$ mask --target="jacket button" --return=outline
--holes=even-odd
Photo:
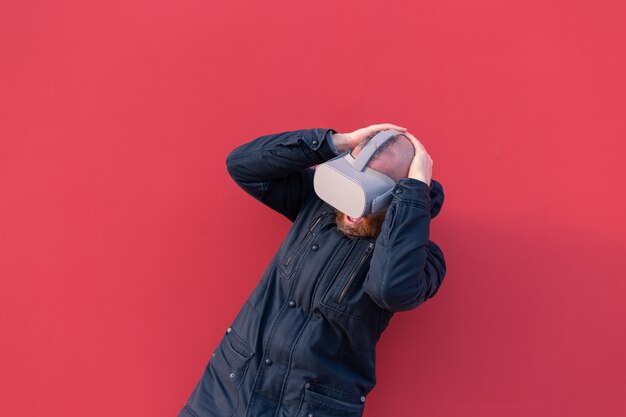
[[[230,333],[232,329],[231,327],[228,327],[226,331],[228,333]]]
[[[307,417],[314,417],[312,413],[308,413],[310,414],[307,414]]]
[[[267,366],[271,366],[273,362],[270,358],[266,358],[268,359],[265,359],[265,363]]]
[[[305,385],[305,388],[308,389],[310,388],[311,384],[307,382]]]
[[[296,305],[295,301],[291,300],[290,300],[288,304],[290,308],[292,308],[296,306]]]
[[[313,244],[311,248],[313,251],[317,251],[319,248],[320,247],[316,244]]]
[[[313,146],[315,146],[319,143],[318,142],[317,140],[313,140],[312,143]]]
[[[396,194],[402,193],[402,189],[401,188],[397,188],[395,191]]]
[[[361,396],[361,402],[365,402],[365,397],[363,396]]]

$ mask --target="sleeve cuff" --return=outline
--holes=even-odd
[[[335,147],[332,143],[332,134],[337,132],[333,129],[329,128],[315,128],[311,129],[305,130],[302,139],[313,152],[313,163],[319,163],[324,162],[338,156],[338,153]]]
[[[333,142],[332,138],[332,134],[336,132],[335,131],[331,129],[329,129],[326,134],[326,143],[327,141],[329,147],[331,150],[335,155],[335,156],[339,155],[339,153],[336,148]]]
[[[399,179],[393,191],[393,198],[398,201],[421,207],[430,212],[431,199],[430,194],[430,186],[426,183],[420,180],[413,178],[407,178],[409,177]]]

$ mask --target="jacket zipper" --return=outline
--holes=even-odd
[[[306,240],[311,231],[317,225],[324,215],[325,214],[322,214],[311,224],[308,230],[303,239],[299,242],[297,246],[290,254],[283,264],[284,267],[287,267],[295,254],[297,253],[299,249]]]
[[[337,298],[337,303],[341,303],[346,295],[347,291],[359,270],[374,247],[374,243],[370,242],[365,252],[360,259],[357,265],[342,288]]]

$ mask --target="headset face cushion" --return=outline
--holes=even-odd
[[[319,197],[334,208],[353,218],[357,218],[370,213],[372,206],[372,200],[392,188],[395,182],[380,172],[367,168],[363,171],[359,171],[353,168],[351,162],[355,160],[347,153],[338,156],[324,163],[317,166],[314,176],[314,190]]]

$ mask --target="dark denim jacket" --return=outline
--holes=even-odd
[[[362,415],[366,397],[376,383],[375,364],[376,343],[395,312],[413,309],[436,293],[445,275],[446,268],[442,250],[429,239],[429,223],[440,211],[444,199],[443,188],[437,181],[431,179],[431,186],[412,177],[398,180],[380,232],[377,238],[350,239],[336,229],[334,209],[315,195],[312,182],[315,166],[339,154],[331,143],[333,129],[315,128],[265,135],[235,148],[227,157],[226,167],[233,180],[249,194],[293,222],[288,234],[262,277],[222,338],[179,416],[315,417],[334,416],[358,417]]]

